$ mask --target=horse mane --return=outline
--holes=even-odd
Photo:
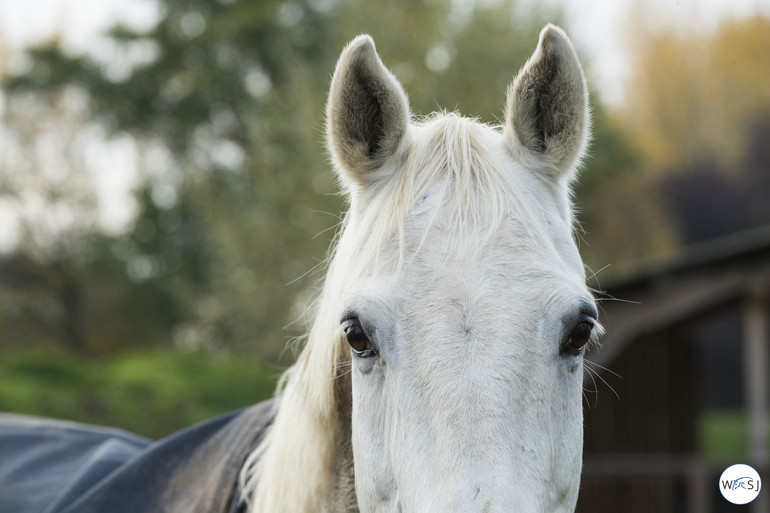
[[[240,476],[241,490],[251,512],[314,512],[322,510],[324,498],[329,489],[341,422],[350,422],[349,418],[340,419],[340,396],[350,397],[349,379],[339,379],[349,371],[350,353],[341,336],[338,323],[346,293],[360,277],[389,268],[400,269],[404,262],[404,241],[407,219],[417,203],[434,183],[444,183],[441,201],[451,206],[448,222],[457,235],[452,238],[469,248],[481,249],[514,208],[525,230],[541,231],[542,217],[533,213],[531,208],[538,208],[515,183],[511,173],[500,165],[509,155],[497,155],[501,150],[490,143],[490,131],[499,129],[453,113],[437,113],[409,126],[409,150],[405,158],[386,164],[399,167],[393,178],[376,182],[367,190],[352,198],[350,211],[345,215],[330,253],[327,276],[317,300],[315,317],[304,348],[297,361],[283,376],[278,387],[275,418],[262,443],[248,456]],[[358,208],[364,201],[367,208]],[[394,254],[394,240],[398,249]]]

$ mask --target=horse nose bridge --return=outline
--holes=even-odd
[[[455,318],[433,327],[429,336],[421,339],[411,356],[410,368],[420,391],[437,412],[445,412],[445,426],[457,426],[459,433],[470,429],[469,435],[481,435],[490,428],[505,432],[505,424],[511,414],[511,405],[517,402],[517,397],[539,380],[534,375],[540,365],[534,365],[532,353],[526,348],[514,349],[527,344],[516,342],[527,338],[505,324],[505,320],[478,316],[474,318]]]

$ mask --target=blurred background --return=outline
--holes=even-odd
[[[153,438],[271,395],[279,374],[294,360],[290,342],[303,334],[308,304],[324,271],[324,259],[343,207],[323,144],[325,94],[341,47],[360,32],[373,35],[382,58],[404,85],[418,115],[444,108],[499,123],[507,85],[535,47],[539,30],[549,20],[567,29],[584,63],[592,95],[595,137],[575,195],[581,223],[580,246],[609,331],[602,348],[591,352],[586,384],[586,468],[578,511],[731,512],[715,486],[719,473],[731,463],[750,463],[768,478],[768,300],[770,270],[770,0],[649,1],[419,0],[384,2],[373,0],[27,0],[0,3],[0,410],[119,426]],[[770,511],[757,501],[754,511]]]

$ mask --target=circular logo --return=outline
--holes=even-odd
[[[735,464],[724,470],[719,479],[719,489],[725,499],[734,504],[746,504],[754,500],[760,492],[761,488],[761,480],[759,475],[755,469],[748,465],[742,464]]]

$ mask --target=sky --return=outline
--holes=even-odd
[[[746,17],[758,12],[770,17],[770,0],[519,0],[518,7],[523,13],[543,3],[560,8],[565,16],[564,26],[581,56],[595,94],[610,107],[623,105],[623,93],[630,69],[625,33],[633,24],[643,22],[652,27],[671,28],[687,32],[698,31],[709,33],[725,19]],[[0,59],[9,59],[1,65],[24,67],[24,58],[19,48],[59,35],[64,50],[76,54],[89,51],[95,54],[104,53],[106,43],[98,37],[118,21],[133,28],[150,28],[158,16],[157,3],[152,0],[0,0]],[[109,231],[121,231],[131,220],[136,207],[131,190],[138,181],[136,170],[129,170],[134,154],[129,140],[95,141],[94,162],[97,167],[106,167],[110,172],[95,174],[101,201],[110,208],[101,209],[100,227]],[[16,235],[9,227],[12,223],[3,223],[6,228],[0,234],[0,252],[13,246]],[[0,202],[0,219],[9,215]],[[458,2],[480,1],[491,2],[496,0],[454,0]],[[126,164],[121,168],[116,168],[115,162]]]
[[[62,33],[69,48],[76,50],[86,49],[96,36],[119,20],[136,27],[148,26],[157,16],[157,9],[153,0],[0,0],[0,40],[17,47],[49,38],[51,34]]]

